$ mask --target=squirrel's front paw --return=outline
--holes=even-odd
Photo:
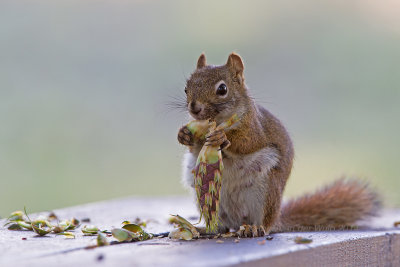
[[[183,126],[179,131],[178,133],[178,137],[177,137],[179,142],[184,145],[189,146],[193,146],[194,144],[194,137],[193,135],[190,131],[187,126]]]
[[[220,147],[221,149],[221,150],[226,148],[230,146],[230,142],[227,138],[225,132],[222,130],[216,130],[218,131],[214,131],[206,136],[206,141],[205,145],[210,146]]]

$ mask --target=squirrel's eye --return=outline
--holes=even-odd
[[[226,94],[228,90],[226,84],[222,83],[221,83],[217,89],[216,92],[216,94],[221,96],[226,95]]]
[[[186,94],[187,94],[187,90],[186,87],[184,91],[185,93]]]

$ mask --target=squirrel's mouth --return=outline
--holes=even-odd
[[[203,120],[211,118],[202,112],[195,114],[196,113],[189,112],[192,117],[197,120]]]
[[[196,105],[192,104],[191,103],[188,107],[188,110],[190,114],[194,119],[199,120],[203,120],[209,118],[209,114],[206,113],[208,113],[205,106],[201,104],[197,103]],[[190,102],[193,103],[195,102]]]

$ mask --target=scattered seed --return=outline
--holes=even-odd
[[[266,235],[266,240],[270,241],[273,240],[273,236],[269,235],[267,237]]]
[[[103,254],[99,254],[96,259],[98,261],[102,261],[104,259],[104,255]]]
[[[266,242],[266,240],[264,240],[256,242],[260,245],[264,245]]]
[[[239,243],[241,241],[239,239],[235,239],[234,241],[235,243]]]
[[[48,215],[47,219],[50,221],[54,220],[58,220],[58,219],[57,215],[53,212],[52,212]]]
[[[224,241],[222,240],[217,240],[216,243],[224,243]]]
[[[27,238],[25,237],[20,238],[23,240],[27,240]]]
[[[89,223],[91,221],[90,218],[85,218],[81,219],[81,222]]]

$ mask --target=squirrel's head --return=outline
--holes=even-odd
[[[236,112],[239,116],[245,111],[246,102],[249,98],[247,95],[247,89],[244,83],[244,65],[240,55],[233,53],[229,55],[226,65],[219,66],[207,65],[205,55],[202,53],[198,60],[196,69],[191,75],[186,84],[185,90],[187,102],[187,108],[191,116],[196,119],[210,119],[218,121],[223,121],[229,118]]]

